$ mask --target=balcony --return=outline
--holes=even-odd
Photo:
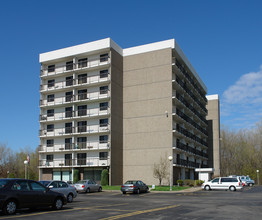
[[[45,159],[39,160],[39,168],[55,168],[74,167],[105,167],[110,165],[110,160],[109,158],[101,160],[99,158],[93,157],[88,157],[90,158],[78,159],[62,159],[64,160],[59,159],[55,159],[51,161],[49,161]]]
[[[110,130],[110,126],[108,123],[107,126],[94,125],[86,126],[67,127],[63,128],[58,128],[51,130],[44,129],[39,131],[39,136],[42,137],[47,137],[64,136],[68,135],[87,134],[104,133],[108,133]]]
[[[110,147],[110,145],[108,141],[106,141],[102,143],[99,142],[99,140],[95,142],[88,142],[72,143],[68,143],[57,145],[58,144],[51,145],[53,146],[41,145],[39,147],[39,153],[50,152],[57,152],[76,151],[82,151],[99,150],[108,150]]]
[[[65,88],[76,87],[78,87],[84,85],[90,85],[97,84],[109,81],[110,80],[110,76],[109,74],[106,76],[101,77],[100,75],[91,76],[87,77],[83,80],[84,79],[73,79],[62,81],[57,81],[55,82],[51,85],[47,83],[43,84],[41,84],[40,89],[41,92],[54,91],[61,90]]]
[[[104,90],[106,91],[101,91],[89,93],[89,92],[76,95],[68,95],[63,97],[57,98],[40,100],[40,107],[51,106],[58,105],[62,105],[66,104],[75,103],[83,101],[92,101],[101,99],[105,99],[110,97],[110,91],[108,90]]]
[[[110,64],[111,61],[109,56],[107,55],[101,59],[100,57],[93,59],[89,59],[86,61],[79,62],[77,63],[73,63],[62,65],[54,65],[44,68],[40,71],[40,76],[43,77],[51,76],[55,76],[59,74],[67,73],[75,71],[92,69],[97,67],[104,66]]]

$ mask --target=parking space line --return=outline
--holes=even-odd
[[[99,220],[113,220],[122,218],[127,217],[129,217],[142,214],[153,212],[159,211],[167,209],[176,208],[174,207],[178,207],[181,205],[171,205],[173,206],[168,206],[160,208],[145,210],[133,212],[125,214],[118,215],[105,218]]]

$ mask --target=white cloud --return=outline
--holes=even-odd
[[[258,72],[251,72],[243,75],[232,85],[223,93],[221,101],[221,118],[222,124],[229,125],[236,128],[243,128],[252,127],[257,122],[261,120],[262,116],[262,64]]]

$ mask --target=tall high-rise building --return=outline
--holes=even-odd
[[[120,184],[129,179],[140,179],[149,184],[157,184],[159,180],[153,176],[154,164],[158,164],[162,160],[166,160],[169,164],[168,157],[172,156],[172,174],[174,183],[179,179],[198,179],[195,168],[208,167],[208,155],[209,151],[208,140],[210,131],[219,133],[219,129],[208,129],[206,87],[174,39],[125,49],[120,48],[111,38],[97,41],[40,54],[41,71],[40,112],[40,128],[39,167],[40,179],[62,179],[71,182],[75,174],[81,179],[93,179],[100,182],[102,169],[108,169],[110,185]]]

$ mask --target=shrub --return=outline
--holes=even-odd
[[[109,170],[105,169],[103,171],[102,169],[101,178],[101,185],[104,186],[108,185],[109,183],[108,178],[109,176],[108,171]]]
[[[185,185],[192,186],[190,187],[194,186],[194,180],[188,179],[185,180]]]
[[[79,180],[79,170],[78,169],[74,169],[73,182],[74,183],[78,182]]]
[[[196,180],[196,184],[197,186],[201,186],[204,182],[203,180]]]
[[[183,186],[183,180],[177,180],[177,184],[180,186]]]

